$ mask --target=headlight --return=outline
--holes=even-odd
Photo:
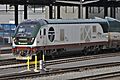
[[[16,42],[17,41],[16,38],[13,38],[13,41]]]
[[[106,35],[106,38],[108,38],[108,35]]]
[[[31,42],[33,42],[34,38],[33,39],[32,37]]]

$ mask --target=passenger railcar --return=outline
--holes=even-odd
[[[27,20],[21,23],[17,26],[16,31],[13,37],[13,53],[17,60],[18,59],[26,59],[27,56],[29,56],[32,58],[33,55],[38,55],[42,53],[43,51],[47,52],[44,54],[48,55],[51,55],[58,54],[62,52],[73,51],[71,52],[78,51],[79,51],[85,54],[90,51],[93,51],[97,53],[99,50],[104,49],[118,49],[120,46],[120,21],[117,20],[112,18],[107,17],[104,19],[99,18],[91,19],[76,19],[72,20],[56,19],[51,19],[45,20],[47,19],[33,20]]]

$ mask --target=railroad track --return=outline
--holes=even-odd
[[[49,70],[44,73],[27,72],[23,73],[16,73],[10,74],[5,76],[5,75],[0,76],[0,80],[15,79],[14,76],[17,78],[27,77],[34,76],[32,77],[37,76],[39,77],[53,75],[57,74],[61,74],[71,72],[81,71],[80,72],[85,70],[89,70],[99,68],[101,68],[115,66],[120,66],[120,63],[115,63],[113,64],[104,64],[104,66],[102,65],[96,65],[88,66],[84,66],[84,68],[82,67],[66,68],[64,69],[59,69]],[[53,60],[47,61],[45,62],[46,66],[58,64],[68,63],[73,62],[82,61],[94,59],[104,58],[111,57],[120,56],[119,52],[117,52],[115,53],[100,54],[96,55],[85,56],[70,58],[63,59]],[[28,65],[25,63],[20,63],[18,62],[14,59],[8,59],[4,60],[0,60],[0,66],[4,66],[11,65],[11,66],[6,68],[13,68],[11,67],[16,68],[25,67]],[[118,75],[118,73],[116,72],[112,73],[111,73],[99,75],[94,76],[82,77],[76,79],[81,79],[79,80],[84,79],[103,79],[99,76],[112,75],[110,74]],[[21,66],[17,66],[17,64],[22,64]],[[33,68],[33,64],[34,65],[33,63],[30,67]],[[16,64],[16,66],[12,66],[14,64]],[[2,67],[1,69],[3,69]],[[104,76],[103,78],[105,78]]]
[[[5,54],[12,53],[12,50],[10,49],[6,49],[4,50],[0,50],[0,54]]]
[[[48,66],[58,64],[68,63],[73,62],[82,61],[94,59],[104,58],[111,57],[120,56],[120,54],[118,53],[110,53],[108,54],[101,54],[97,55],[85,56],[77,57],[69,58],[61,59],[53,60],[45,61],[45,66]],[[0,69],[10,68],[14,67],[14,69],[16,65],[16,68],[20,66],[21,67],[24,66],[22,67],[27,66],[27,63],[25,62],[21,62],[17,61],[14,57],[13,59],[10,59],[0,60],[0,67],[3,67],[1,68]],[[34,61],[32,61],[30,63],[32,67],[34,65]],[[18,64],[19,66],[17,66]],[[6,67],[7,66],[9,67]]]
[[[116,71],[112,71],[112,68],[115,69],[115,67],[120,67],[120,63],[118,63],[117,62],[113,64],[110,63],[110,64],[105,64],[106,65],[102,64],[103,66],[100,65],[94,66],[94,68],[91,68],[91,66],[90,67],[91,69],[94,69],[96,67],[96,69],[100,69],[100,68],[104,69],[105,67],[107,71],[107,68],[109,68],[108,70],[112,71],[112,72],[107,72],[102,74],[96,74],[97,75],[83,76],[83,77],[78,77],[78,78],[69,79],[69,80],[104,80],[105,79],[113,78],[113,77],[120,77],[120,68],[119,69],[118,71],[116,70]],[[105,72],[104,70],[103,72]],[[116,64],[114,65],[114,64]],[[98,66],[98,67],[97,66]],[[118,68],[117,68],[118,69]],[[90,69],[89,69],[90,70]],[[110,70],[111,69],[111,70]]]
[[[37,77],[44,77],[42,76],[46,77],[50,77],[51,76],[64,74],[72,72],[81,72],[94,69],[96,69],[100,68],[98,69],[103,68],[108,68],[116,66],[120,67],[120,63],[109,63],[107,64],[103,64],[95,65],[78,67],[66,68],[62,69],[58,69],[50,71],[42,72],[44,73],[36,72],[30,72],[16,73],[5,75],[0,76],[0,80],[4,80],[19,79],[27,79],[25,78],[29,79],[30,78],[31,79]],[[95,75],[93,76],[82,77],[77,79],[83,80],[81,79],[89,79],[94,77],[94,76],[101,76],[99,75]],[[111,73],[106,73],[109,74]],[[113,73],[115,73],[114,71]]]
[[[117,78],[120,78],[120,72],[109,73],[109,74],[102,74],[103,75],[95,76],[95,77],[91,77],[92,80],[106,80],[106,79],[109,80],[110,79],[110,80],[116,80],[117,79],[118,80]],[[116,79],[113,79],[113,78],[116,78]],[[116,77],[117,77],[117,78]],[[110,79],[111,78],[111,79]]]
[[[76,57],[63,59],[53,60],[48,61],[44,62],[46,63],[46,66],[58,64],[66,63],[79,61],[83,61],[87,60],[96,59],[102,58],[111,57],[120,56],[120,52],[118,52],[116,53],[103,54],[95,55],[86,56]]]
[[[114,73],[109,73],[98,75],[85,77],[80,78],[70,79],[71,80],[105,80],[105,79],[109,80],[109,78],[118,77],[120,77],[120,72],[112,72]]]
[[[0,66],[9,65],[13,64],[17,64],[18,63],[15,58],[10,58],[12,59],[6,59],[0,60]]]
[[[39,77],[52,75],[59,74],[67,73],[69,72],[73,72],[80,71],[80,72],[85,70],[89,70],[99,68],[107,67],[116,66],[120,66],[120,63],[113,63],[115,64],[111,63],[113,64],[107,64],[101,65],[103,64],[98,65],[94,65],[79,67],[68,68],[62,69],[56,69],[52,70],[48,69],[45,73],[42,73],[38,72],[40,73],[31,72],[17,73],[13,74],[15,73],[11,73],[7,75],[4,75],[0,76],[0,80],[8,80],[16,78],[14,77],[19,78],[28,77],[33,76],[31,77],[37,76]],[[118,53],[112,53],[108,54],[102,54],[90,56],[86,56],[78,57],[70,58],[55,60],[50,61],[46,61],[46,66],[58,64],[68,63],[72,62],[81,61],[93,59],[103,58],[110,57],[120,56],[120,54]],[[16,65],[12,66],[14,60],[13,58],[13,62],[11,59],[12,64],[11,62],[10,64],[11,66],[7,67],[8,68],[13,68],[11,67],[16,68],[25,67],[28,65],[25,63],[21,63],[20,62],[18,67],[17,63],[18,65],[18,62],[16,60],[15,63]],[[8,66],[3,63],[5,63],[4,59],[3,62],[1,61],[4,66]],[[34,64],[33,64],[29,67],[33,68]],[[5,68],[3,69],[7,69],[4,67],[2,68],[1,69]],[[6,60],[6,61],[10,61],[11,60]],[[5,62],[7,63],[9,62]]]
[[[107,54],[89,55],[89,56],[73,57],[74,58],[58,59],[58,60],[49,60],[45,62],[46,63],[46,66],[49,66],[49,65],[54,65],[54,64],[62,64],[62,63],[68,63],[68,62],[84,61],[84,60],[97,59],[97,58],[114,57],[114,56],[120,56],[120,54],[119,54],[120,52],[116,52],[116,53],[106,53]],[[12,59],[4,59],[4,60],[0,60],[0,66],[4,66],[4,65],[19,64],[23,62],[18,62],[15,58],[12,58]],[[9,52],[9,50],[11,50],[11,49],[2,49],[5,50],[6,52]],[[7,53],[4,53],[7,54]],[[7,50],[8,50],[8,51]]]
[[[8,46],[3,46],[5,47],[0,47],[0,54],[5,54],[12,53],[12,47]]]

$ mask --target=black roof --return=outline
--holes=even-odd
[[[66,3],[56,2],[58,0],[0,0],[0,4],[5,4],[18,5],[27,5],[25,4],[30,5],[49,5],[47,6],[51,5],[62,6],[80,6],[76,4],[72,4],[68,3],[70,4]],[[86,4],[82,5],[85,6],[91,6],[102,7],[106,7],[104,6],[109,7],[120,7],[120,0],[100,0],[97,2]],[[78,1],[79,3],[79,0],[65,0],[68,1]],[[84,2],[87,1],[92,1],[90,0],[84,0]]]
[[[106,19],[102,19],[98,18],[96,19],[76,19],[72,20],[68,19],[70,20],[64,19],[52,19],[44,20],[48,23],[46,24],[87,24],[88,23],[89,24],[98,23],[102,26],[103,30],[104,33],[105,31],[105,33],[109,31],[108,29],[109,29],[108,21]]]

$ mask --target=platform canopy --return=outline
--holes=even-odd
[[[56,1],[54,0],[0,0],[0,4],[5,4],[18,5],[26,5],[24,4],[33,5],[49,5],[54,3]]]
[[[31,5],[48,5],[49,7],[49,5],[64,6],[79,6],[80,0],[0,0],[0,4],[4,4],[19,5],[26,5],[24,4]],[[86,3],[88,4],[83,4],[83,6],[89,6],[104,7],[120,7],[120,0],[96,0],[98,1],[94,0],[82,0],[83,3]],[[73,2],[76,2],[78,4],[69,3],[59,2],[62,1],[66,1],[71,2],[69,1]],[[91,1],[97,1],[92,3],[88,3],[87,2],[90,2]]]
[[[82,0],[83,3],[83,6],[90,6],[90,7],[120,7],[120,0]],[[56,3],[57,5],[74,5],[75,6],[75,5],[80,5],[80,0],[56,0]],[[78,4],[73,4],[74,2],[77,2]],[[68,3],[64,2],[64,1],[68,1]],[[69,3],[70,1],[71,3]],[[84,3],[86,3],[84,4]],[[61,1],[61,2],[60,1]],[[62,1],[63,1],[63,2]],[[73,3],[72,3],[73,2]]]
[[[54,0],[0,0],[0,4],[9,4],[16,5],[14,4],[18,5],[16,4],[22,5],[27,4],[31,5],[35,4],[38,5],[36,4],[47,5],[52,3],[56,1]]]

